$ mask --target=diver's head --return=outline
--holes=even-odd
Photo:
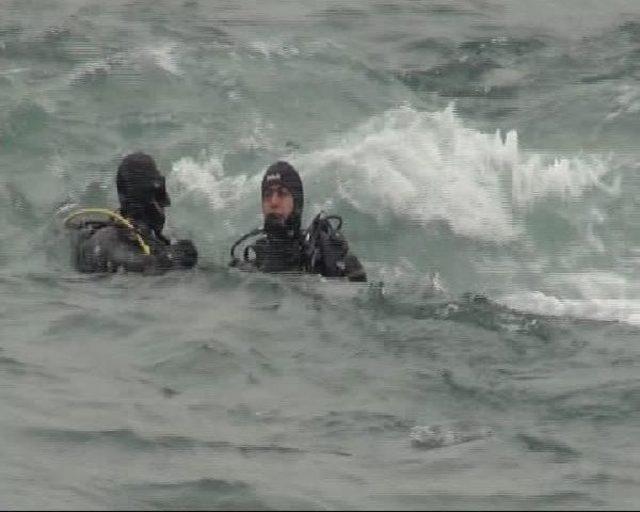
[[[303,187],[299,174],[288,162],[278,161],[268,168],[262,180],[262,208],[264,219],[264,229],[268,234],[281,235],[291,237],[299,232],[304,201]]]
[[[127,155],[122,161],[118,168],[117,177],[117,188],[121,212],[124,216],[136,221],[145,223],[159,235],[162,231],[165,221],[164,209],[171,204],[165,185],[165,178],[160,174],[152,157],[140,152]]]

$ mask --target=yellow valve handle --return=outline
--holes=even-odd
[[[74,212],[65,218],[63,222],[64,226],[66,227],[69,221],[77,216],[88,213],[96,213],[105,215],[116,221],[122,225],[128,228],[133,232],[140,247],[145,255],[150,255],[151,253],[150,247],[145,243],[142,237],[131,223],[131,222],[115,212],[107,209],[99,208],[84,208]]]

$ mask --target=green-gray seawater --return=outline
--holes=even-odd
[[[640,155],[640,3],[634,1],[398,0],[394,1],[0,0],[0,509],[636,509],[640,503],[640,380],[639,183]],[[137,149],[153,154],[166,176],[173,204],[168,211],[167,233],[194,240],[201,255],[197,270],[152,277],[135,275],[86,276],[74,273],[57,211],[70,204],[116,207],[115,171],[122,156]],[[370,276],[367,284],[332,282],[318,277],[246,274],[227,268],[229,246],[260,223],[259,186],[265,167],[282,158],[298,167],[305,185],[305,224],[321,209],[343,215],[345,235]]]

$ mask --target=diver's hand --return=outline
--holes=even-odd
[[[195,246],[191,240],[177,240],[172,242],[167,248],[167,255],[174,268],[191,268],[196,265],[198,258],[198,253]]]

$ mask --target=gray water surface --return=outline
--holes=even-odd
[[[0,375],[0,506],[7,509],[636,509],[639,503],[640,289],[637,278],[640,235],[638,220],[640,3],[633,1],[393,1],[45,1],[0,1]],[[198,270],[154,277],[131,275],[87,276],[74,274],[56,213],[64,204],[116,207],[114,174],[121,157],[137,149],[153,154],[166,176],[173,205],[168,211],[167,234],[192,238],[201,252]],[[368,270],[367,284],[334,283],[318,277],[244,274],[227,268],[229,245],[259,224],[259,182],[267,164],[286,158],[299,169],[305,183],[305,223],[321,209],[342,214],[349,244]]]

